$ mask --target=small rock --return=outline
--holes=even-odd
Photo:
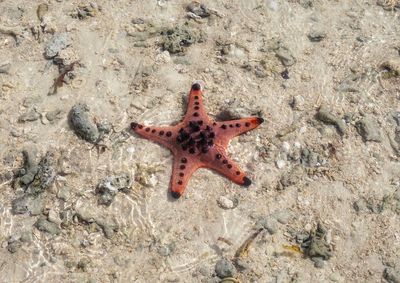
[[[40,217],[35,224],[34,224],[37,229],[43,232],[46,232],[52,235],[57,235],[61,233],[61,231],[57,224],[53,223],[49,221],[45,218],[44,217]]]
[[[385,280],[386,280],[390,283],[400,283],[400,272],[396,271],[395,269],[390,267],[386,267],[384,271],[384,272],[383,276]]]
[[[313,5],[313,0],[299,0],[299,4],[304,8],[306,9],[312,7]]]
[[[19,122],[31,122],[39,119],[40,118],[40,114],[35,111],[37,110],[33,109],[30,109],[25,113],[21,115],[18,119]]]
[[[91,2],[88,4],[81,4],[70,14],[72,18],[77,18],[81,20],[83,20],[89,17],[94,17],[101,9],[95,2]]]
[[[290,152],[290,145],[289,143],[285,141],[285,142],[282,143],[281,148],[282,152],[287,154],[288,153]]]
[[[293,96],[291,103],[290,101],[290,106],[291,106],[293,110],[297,110],[299,111],[304,110],[305,101],[304,97],[300,95],[295,95],[297,96]]]
[[[30,196],[34,198],[41,194],[50,187],[54,180],[56,175],[56,172],[54,166],[55,165],[54,154],[51,152],[47,152],[45,156],[41,160],[38,165],[38,170],[32,182],[27,186],[26,191],[26,195]]]
[[[69,115],[69,119],[72,126],[76,134],[83,139],[89,142],[94,143],[99,139],[100,135],[97,126],[93,123],[89,117],[89,113],[90,109],[86,104],[77,104],[72,107]]]
[[[195,43],[200,42],[205,42],[205,36],[201,30],[193,29],[186,26],[179,26],[168,30],[161,33],[163,35],[163,39],[162,46],[163,44],[163,49],[168,51],[172,54],[181,53],[185,51],[185,47],[187,47]]]
[[[51,209],[50,209],[48,213],[48,219],[49,221],[58,225],[62,222],[58,214],[55,210]]]
[[[276,219],[274,218],[269,217],[265,217],[257,221],[257,225],[260,226],[261,226],[267,230],[270,234],[274,234],[277,232],[278,228],[278,223]]]
[[[201,18],[205,18],[210,16],[210,13],[204,4],[201,4],[195,0],[188,5],[186,9],[190,12]]]
[[[314,266],[317,268],[323,268],[325,264],[323,259],[320,257],[314,257],[310,259],[314,262]]]
[[[308,35],[309,40],[312,42],[319,42],[323,40],[326,36],[326,33],[324,31],[320,30],[312,30]]]
[[[218,206],[224,209],[231,209],[235,208],[238,204],[238,199],[232,200],[224,196],[220,196],[217,201]]]
[[[61,109],[57,109],[46,113],[46,117],[48,121],[52,122],[56,120],[58,120],[62,118],[63,113]]]
[[[128,192],[132,185],[132,181],[129,175],[127,174],[123,174],[125,175],[116,176],[112,176],[108,177],[100,182],[97,187],[96,192],[101,195],[99,199],[99,203],[102,204],[109,206],[112,202],[116,195],[118,191],[123,191]]]
[[[338,131],[340,135],[344,135],[346,130],[346,126],[343,120],[337,117],[336,117],[332,114],[323,106],[321,106],[316,116],[317,119],[325,123],[335,125],[335,126]]]
[[[0,64],[0,73],[8,73],[11,67],[11,64],[9,63],[2,63],[4,64]]]
[[[400,76],[400,59],[392,59],[387,61],[386,60],[383,64],[380,66],[388,72],[384,77],[388,78]]]
[[[175,243],[169,243],[171,244],[164,245],[160,247],[159,248],[158,250],[159,254],[166,257],[170,255],[174,252],[176,247]]]
[[[379,126],[375,120],[371,117],[370,116],[366,116],[356,124],[358,132],[362,137],[364,141],[364,142],[369,141],[381,142],[382,140],[379,128]]]
[[[342,276],[339,274],[341,273],[335,272],[333,273],[329,276],[329,279],[333,282],[344,282],[344,280]]]
[[[285,167],[286,165],[286,161],[281,159],[280,159],[276,161],[276,167],[279,169],[281,169]]]
[[[21,242],[20,241],[11,239],[11,240],[8,241],[7,249],[10,253],[14,253],[18,251],[21,246]]]
[[[48,11],[48,5],[46,3],[42,3],[40,4],[39,4],[36,11],[38,19],[41,21],[43,21],[44,14],[45,15]]]
[[[274,214],[274,216],[277,220],[279,223],[283,224],[287,224],[293,217],[293,215],[291,211],[289,210],[283,210]]]
[[[46,58],[47,59],[51,59],[58,55],[59,52],[64,49],[68,46],[68,38],[66,33],[56,33],[50,40],[46,45],[44,54]]]
[[[276,56],[277,56],[285,67],[288,67],[294,65],[296,61],[292,54],[291,53],[287,48],[281,46],[276,50],[275,51]]]
[[[303,240],[301,244],[301,248],[305,251],[305,254],[311,258],[315,262],[317,267],[321,266],[319,259],[328,260],[332,255],[332,251],[330,246],[326,239],[327,230],[323,227],[321,223],[318,223],[317,229],[309,234],[309,237]]]
[[[29,212],[30,215],[37,215],[41,214],[44,204],[43,205],[43,200],[40,198],[33,198],[29,196],[24,195],[24,196],[14,199],[11,204],[12,206],[11,212],[14,214],[23,214]]]
[[[233,277],[236,275],[237,271],[235,267],[231,262],[226,259],[221,259],[216,263],[215,267],[215,271],[218,277],[222,279],[228,277]]]
[[[82,258],[82,260],[81,258],[77,264],[77,269],[79,269],[83,271],[83,272],[87,272],[88,266],[91,263],[90,259],[86,258]]]
[[[67,201],[68,201],[68,200],[70,196],[70,191],[69,187],[65,186],[62,187],[58,190],[57,197],[62,200]]]
[[[25,242],[26,243],[31,242],[32,238],[32,232],[30,231],[24,231],[21,235],[20,240],[21,242]]]

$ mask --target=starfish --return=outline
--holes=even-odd
[[[200,168],[208,168],[216,171],[237,184],[247,187],[251,185],[251,181],[239,167],[227,154],[227,146],[232,138],[258,127],[264,120],[259,117],[251,117],[234,120],[224,121],[215,121],[206,114],[203,104],[202,95],[204,88],[204,82],[195,80],[191,87],[188,103],[187,111],[182,121],[178,124],[174,126],[163,126],[159,127],[147,126],[133,122],[131,124],[131,129],[140,136],[160,144],[164,146],[170,150],[174,157],[172,176],[170,182],[170,190],[172,197],[177,198],[181,197],[187,185],[190,178],[195,171]]]

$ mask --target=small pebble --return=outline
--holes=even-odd
[[[56,33],[50,40],[46,45],[44,54],[47,59],[51,59],[58,55],[59,52],[64,49],[68,46],[68,38],[66,33]]]
[[[35,227],[39,230],[43,232],[46,232],[52,235],[57,235],[61,233],[61,231],[57,224],[53,223],[42,217],[40,217],[35,224]]]
[[[285,161],[281,159],[279,160],[277,160],[276,163],[276,167],[279,169],[281,169],[285,167],[286,165],[286,161]]]
[[[267,230],[270,234],[274,234],[277,232],[278,228],[278,223],[276,219],[270,217],[266,217],[257,221],[257,225],[261,226]]]
[[[367,141],[381,142],[382,140],[380,132],[380,128],[376,121],[370,116],[366,116],[356,124],[358,132],[362,137],[365,143]]]
[[[229,260],[225,259],[221,259],[216,263],[215,267],[215,271],[217,276],[222,279],[228,277],[233,277],[236,275],[237,271],[235,267]]]
[[[319,42],[321,41],[326,37],[326,33],[324,31],[318,30],[312,30],[308,35],[309,40],[312,42]]]
[[[3,63],[5,64],[0,64],[0,73],[8,73],[11,67],[11,64],[9,63]]]
[[[283,142],[281,147],[282,151],[282,152],[287,153],[289,153],[290,149],[290,145],[289,143],[285,141],[286,142]]]
[[[224,196],[220,196],[217,201],[218,206],[224,209],[232,209],[236,207],[237,205],[237,204],[235,205],[234,201]]]
[[[317,268],[323,268],[325,264],[324,260],[320,257],[314,257],[310,259],[314,262],[314,266]]]
[[[277,220],[278,222],[282,224],[286,224],[291,220],[293,216],[291,212],[292,211],[287,210],[283,210],[274,214],[274,216]]]

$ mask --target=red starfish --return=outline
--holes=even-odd
[[[174,154],[174,161],[172,175],[170,183],[170,190],[173,197],[178,198],[182,195],[191,176],[197,169],[203,167],[213,169],[236,183],[247,187],[251,184],[251,180],[246,175],[233,160],[228,157],[226,151],[229,141],[234,137],[253,129],[259,126],[264,120],[258,117],[252,117],[235,120],[216,122],[211,119],[206,113],[202,101],[203,81],[195,81],[191,87],[186,115],[180,123],[174,126],[168,126],[158,127],[146,126],[133,122],[131,125],[132,130],[144,138],[154,141],[168,148]]]

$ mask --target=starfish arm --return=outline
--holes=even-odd
[[[176,133],[176,127],[172,126],[158,127],[148,126],[142,125],[134,122],[132,123],[131,124],[131,129],[136,133],[144,138],[145,138],[160,144],[166,147],[172,151],[174,151],[174,138],[175,140],[177,136]]]
[[[207,123],[209,119],[207,114],[204,108],[203,101],[203,82],[201,81],[195,81],[192,85],[189,95],[187,109],[185,116],[183,120],[184,123],[188,123],[189,121],[198,120],[202,120]]]
[[[248,117],[250,118],[245,118],[234,120],[216,122],[216,124],[214,127],[216,136],[220,137],[220,141],[223,146],[227,146],[229,142],[232,138],[258,127],[262,122],[263,124],[264,119],[257,117]]]
[[[171,179],[170,182],[170,189],[171,195],[175,198],[179,198],[183,194],[186,187],[192,175],[197,169],[201,167],[201,162],[197,159],[190,156],[184,152],[180,152],[174,155],[174,160]]]
[[[231,158],[229,158],[224,150],[220,148],[215,147],[209,151],[209,155],[210,159],[205,165],[205,167],[212,169],[216,171],[220,174],[226,177],[237,184],[247,187],[251,185],[251,181],[247,176],[246,178],[246,173],[242,170],[240,168]]]

